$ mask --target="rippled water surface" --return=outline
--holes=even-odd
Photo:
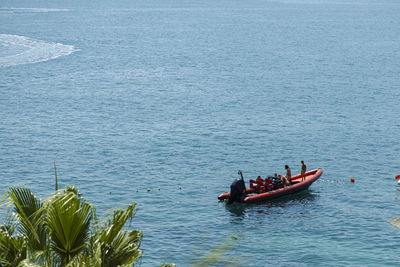
[[[0,4],[0,176],[2,193],[11,185],[26,185],[43,197],[53,191],[53,161],[57,161],[58,175],[62,186],[73,184],[78,186],[86,198],[95,203],[100,214],[132,202],[138,202],[138,211],[131,227],[144,230],[142,266],[157,266],[165,261],[187,266],[213,248],[229,241],[233,235],[237,239],[227,258],[246,266],[364,266],[399,265],[400,231],[387,223],[388,219],[400,216],[398,208],[400,193],[396,188],[394,176],[400,173],[399,153],[400,111],[400,3],[396,1],[358,0],[222,1],[124,1],[5,1]],[[291,165],[293,174],[300,171],[300,160],[304,160],[309,169],[322,168],[325,173],[309,190],[300,194],[262,204],[230,207],[217,201],[217,194],[226,191],[240,168],[246,179],[284,172],[284,164]]]

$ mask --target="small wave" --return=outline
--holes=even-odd
[[[79,50],[77,50],[74,46],[57,43],[48,42],[40,40],[32,39],[27,37],[15,35],[0,34],[0,47],[3,52],[0,55],[0,67],[12,66],[17,65],[24,64],[28,64],[46,61],[57,58],[61,56],[65,56]]]
[[[344,180],[334,179],[320,179],[316,182],[320,182],[333,183],[348,183],[348,182]]]
[[[0,8],[0,14],[1,12],[6,13],[28,13],[26,12],[33,13],[39,13],[58,12],[64,12],[71,11],[68,9],[50,8]]]

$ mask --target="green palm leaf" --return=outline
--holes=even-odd
[[[15,207],[14,211],[20,222],[18,229],[21,234],[25,236],[28,240],[28,244],[32,249],[34,251],[39,251],[44,249],[46,245],[47,237],[46,233],[43,228],[38,223],[40,218],[36,215],[38,211],[42,206],[41,202],[37,199],[29,189],[25,188],[15,187],[11,187],[8,191],[9,198],[11,199]]]
[[[113,261],[110,266],[126,265],[128,264],[132,265],[137,258],[141,256],[141,252],[139,248],[141,243],[142,235],[142,231],[120,231],[112,242],[113,252]]]
[[[127,221],[133,218],[136,205],[136,204],[129,205],[125,211],[120,209],[115,211],[112,218],[106,224],[106,226],[101,228],[96,234],[99,238],[95,241],[101,245],[101,250],[102,266],[115,266],[130,265],[134,264],[135,260],[140,257],[142,253],[140,249],[139,250],[142,238],[142,231],[123,231],[122,229],[125,225]]]
[[[130,205],[124,210],[120,209],[115,211],[111,217],[102,225],[97,224],[95,208],[82,198],[78,190],[74,187],[68,187],[55,193],[41,203],[32,193],[29,189],[17,187],[11,187],[7,192],[9,203],[13,204],[14,213],[8,216],[5,226],[0,226],[0,267],[6,266],[37,267],[35,266],[52,267],[56,266],[79,267],[132,266],[142,253],[140,249],[143,232],[134,230],[123,230],[128,221],[132,220],[135,212],[136,204]],[[90,225],[95,227],[90,229]]]
[[[0,229],[0,266],[17,266],[19,262],[26,258],[26,245],[23,237],[19,235],[20,236],[13,236],[13,228],[8,226],[2,226]]]
[[[77,198],[75,194],[67,193],[66,195],[57,199],[49,206],[48,213],[48,223],[51,233],[51,247],[62,262],[67,263],[76,255],[83,251],[86,245],[86,242],[89,238],[89,229],[92,216],[91,207],[87,202]]]
[[[44,267],[46,266],[42,266],[38,265],[31,261],[26,259],[26,260],[21,261],[18,265],[18,267]]]
[[[127,221],[132,219],[134,215],[134,210],[137,204],[136,203],[128,206],[126,210],[124,211],[121,209],[114,211],[113,218],[108,221],[107,226],[102,229],[101,233],[100,240],[105,243],[110,244],[125,225]]]

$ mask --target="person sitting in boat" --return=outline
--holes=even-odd
[[[264,189],[265,192],[270,191],[274,189],[273,181],[276,179],[279,179],[276,173],[275,173],[273,177],[271,176],[269,176],[265,178]]]
[[[279,175],[279,177],[282,182],[283,187],[291,184],[290,183],[287,179],[286,176],[282,175]]]
[[[275,173],[274,175],[275,181],[279,181],[279,188],[284,187],[287,183],[286,184],[286,180],[285,176]]]
[[[254,189],[255,192],[259,193],[265,191],[265,183],[264,179],[261,178],[261,176],[258,176],[256,180],[251,179],[249,180],[250,184],[250,188]]]
[[[280,175],[276,174],[273,174],[275,175],[267,178],[270,182],[269,186],[268,184],[268,189],[272,190],[277,189],[284,187],[284,184],[282,180]]]

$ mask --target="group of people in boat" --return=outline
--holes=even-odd
[[[289,166],[285,165],[286,172],[286,176],[280,175],[275,173],[274,176],[263,179],[259,176],[254,180],[250,179],[250,187],[254,193],[260,193],[287,186],[292,184],[292,180],[291,170]],[[240,170],[239,172],[241,179],[235,179],[231,185],[231,189],[230,194],[228,200],[228,204],[236,201],[238,202],[242,202],[247,193],[242,173]],[[302,166],[301,169],[301,173],[302,181],[306,179],[306,166],[303,160],[301,162]]]
[[[279,175],[276,173],[272,176],[266,178],[265,180],[258,176],[256,180],[254,180],[250,179],[250,188],[252,188],[259,192],[260,191],[268,191],[273,189],[280,188],[291,185],[292,183],[292,179],[291,170],[289,166],[285,164],[286,175]],[[301,162],[302,166],[301,167],[301,173],[302,181],[305,180],[305,175],[307,168],[303,160]]]

